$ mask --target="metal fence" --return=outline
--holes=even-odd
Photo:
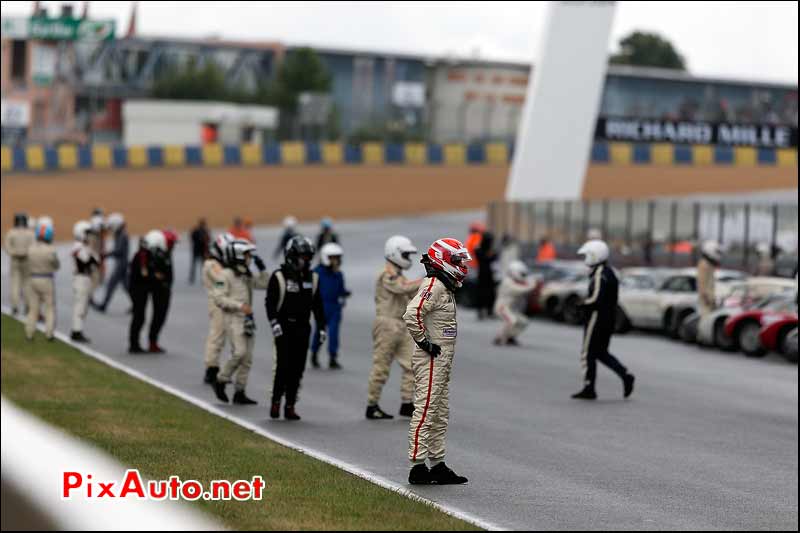
[[[545,237],[556,245],[560,257],[575,258],[577,249],[591,234],[597,232],[608,242],[615,260],[620,265],[686,266],[695,264],[698,258],[698,243],[711,239],[719,241],[725,251],[723,265],[755,272],[766,253],[775,264],[781,275],[792,275],[796,272],[798,243],[798,205],[790,203],[761,203],[699,202],[651,200],[611,200],[577,201],[542,200],[526,202],[493,202],[488,206],[487,221],[489,229],[496,235],[513,237],[525,247],[534,248]]]

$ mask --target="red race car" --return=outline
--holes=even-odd
[[[747,356],[754,357],[763,357],[768,351],[782,348],[792,329],[796,328],[798,323],[797,301],[794,297],[785,299],[778,299],[761,308],[753,309],[739,313],[730,317],[725,324],[725,334],[736,341],[738,345]]]

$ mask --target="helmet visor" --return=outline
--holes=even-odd
[[[453,266],[460,267],[465,265],[472,259],[469,253],[465,251],[461,252],[458,252],[451,255],[450,261]]]

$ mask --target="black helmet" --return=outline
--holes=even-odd
[[[311,240],[306,237],[298,235],[289,240],[284,250],[285,262],[288,265],[297,270],[307,270],[310,266],[312,260],[315,253],[315,248]]]
[[[27,214],[23,212],[18,212],[20,213],[15,213],[14,218],[14,227],[27,227],[28,223],[28,219]]]

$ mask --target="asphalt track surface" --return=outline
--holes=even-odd
[[[623,400],[620,381],[602,366],[598,376],[599,401],[584,404],[568,397],[580,387],[579,358],[581,330],[547,321],[534,321],[521,337],[522,347],[500,349],[489,343],[500,322],[477,320],[473,311],[462,308],[451,389],[451,410],[447,463],[471,479],[466,486],[412,488],[419,495],[468,512],[501,527],[517,529],[798,529],[798,368],[773,355],[761,360],[676,343],[653,334],[636,333],[615,337],[611,350],[637,375],[637,388],[631,400]],[[344,270],[352,296],[344,312],[341,355],[342,371],[307,369],[298,409],[304,419],[298,423],[268,420],[266,395],[271,385],[272,345],[262,305],[263,292],[256,294],[258,337],[248,393],[260,401],[257,407],[220,406],[227,411],[284,437],[400,483],[406,481],[408,420],[368,421],[364,418],[368,372],[370,368],[374,277],[381,268],[383,243],[389,235],[400,233],[410,236],[421,250],[439,236],[462,237],[475,212],[339,223],[337,228],[346,251]],[[214,399],[212,389],[202,384],[203,352],[207,326],[206,295],[201,285],[188,286],[188,243],[185,238],[175,251],[176,277],[172,305],[162,339],[167,355],[127,355],[128,299],[118,291],[106,316],[90,311],[86,329],[92,347],[137,370],[205,401]],[[71,303],[69,247],[61,246],[62,270],[57,277],[58,330],[69,332]],[[280,229],[264,228],[256,231],[257,244],[270,269],[277,265],[271,257]],[[399,367],[394,367],[381,404],[387,412],[399,409]],[[8,257],[3,256],[3,303],[8,303]],[[312,235],[317,228],[305,225],[302,229]],[[417,265],[411,275],[423,273]]]

